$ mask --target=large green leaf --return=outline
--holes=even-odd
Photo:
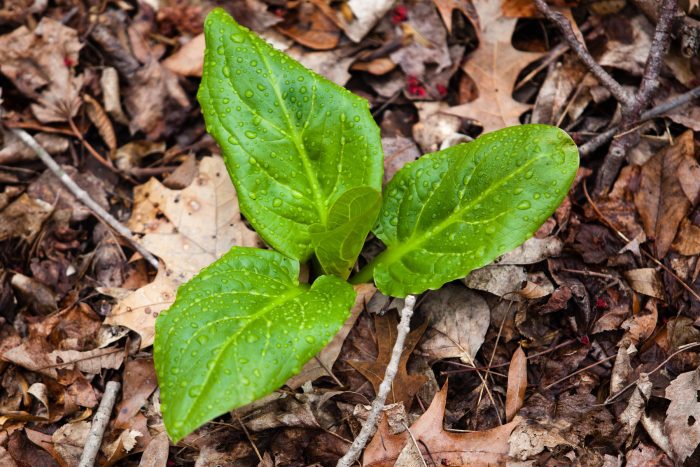
[[[221,9],[215,9],[207,17],[205,24],[206,49],[202,80],[198,94],[208,130],[221,146],[231,176],[238,192],[241,211],[266,242],[288,256],[304,261],[313,254],[308,227],[316,223],[326,224],[331,207],[344,192],[355,187],[366,186],[380,190],[383,171],[383,157],[379,130],[372,118],[366,101],[309,70],[276,49],[234,20]],[[368,230],[354,234],[365,239]]]
[[[381,207],[382,198],[380,192],[372,188],[366,187],[358,187],[347,191],[332,205],[326,224],[315,224],[310,227],[311,240],[318,260],[325,273],[347,278],[363,246],[368,232],[374,226]]]
[[[357,282],[369,279],[372,272],[378,288],[386,295],[401,297],[439,288],[447,282],[463,277],[473,269],[484,266],[529,238],[559,205],[565,196],[576,173],[579,161],[577,147],[565,132],[557,128],[544,125],[521,125],[486,134],[472,142],[427,155],[403,167],[387,185],[379,223],[374,232],[388,248],[352,281]]]
[[[161,393],[163,419],[170,437],[176,442],[205,422],[234,408],[253,401],[278,388],[329,342],[346,319],[354,302],[355,292],[345,281],[333,276],[321,276],[310,286],[298,283],[299,263],[274,251],[235,247],[179,289],[175,303],[157,318],[154,357]]]

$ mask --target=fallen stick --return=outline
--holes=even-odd
[[[112,410],[114,406],[121,384],[115,381],[108,381],[101,401],[98,410],[93,418],[92,424],[80,460],[78,467],[93,467],[97,458],[106,427],[110,419]]]
[[[134,239],[130,230],[122,224],[101,206],[91,198],[89,194],[76,184],[60,166],[36,140],[35,138],[21,128],[9,128],[23,143],[33,150],[45,165],[74,196],[94,213],[99,218],[107,224],[130,243],[154,268],[158,269],[159,264],[157,259],[145,248]]]
[[[401,314],[401,318],[397,328],[397,338],[393,348],[391,357],[386,369],[383,381],[380,386],[375,399],[372,404],[370,413],[367,419],[363,424],[360,432],[353,442],[346,454],[339,460],[336,467],[349,467],[355,463],[372,435],[375,433],[380,414],[385,404],[386,399],[391,389],[393,381],[397,373],[399,364],[404,348],[405,340],[410,331],[410,320],[412,316],[416,300],[414,296],[410,295],[405,298],[405,304]]]

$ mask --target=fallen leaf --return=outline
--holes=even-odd
[[[166,432],[163,432],[154,437],[142,454],[138,467],[166,467],[169,454],[169,446],[170,444],[168,436]]]
[[[474,23],[478,23],[478,19],[476,13],[473,9],[472,5],[466,0],[433,0],[434,3],[449,33],[452,34],[452,16],[454,10],[458,10]]]
[[[336,48],[340,40],[342,33],[334,20],[330,17],[313,1],[301,2],[295,11],[286,18],[284,22],[276,26],[277,30],[302,45],[315,50],[327,50]]]
[[[135,232],[144,234],[141,243],[165,262],[165,268],[160,268],[155,280],[119,301],[104,324],[125,326],[141,334],[141,348],[152,345],[154,335],[154,324],[158,313],[167,308],[174,299],[178,285],[192,277],[204,267],[211,263],[234,246],[261,246],[261,239],[245,225],[241,218],[235,191],[221,158],[207,157],[200,161],[199,172],[190,186],[182,191],[170,190],[154,178],[135,189],[135,203],[128,226]]]
[[[482,466],[505,464],[509,449],[509,437],[514,428],[521,422],[517,416],[512,422],[490,430],[478,432],[459,433],[446,431],[443,427],[447,394],[447,382],[442,389],[436,395],[428,409],[410,428],[411,436],[421,448],[421,452],[426,461],[431,461],[437,465],[459,465]],[[394,436],[389,433],[386,420],[382,418],[379,428],[364,452],[363,465],[369,467],[392,466],[407,443],[413,443],[407,431]]]
[[[626,455],[626,467],[644,467],[648,466],[671,467],[674,465],[670,458],[661,450],[652,444],[652,445],[639,442],[634,448],[629,450]]]
[[[20,91],[37,102],[30,106],[38,120],[44,123],[62,122],[75,116],[81,104],[80,94],[83,84],[83,77],[75,75],[75,67],[78,63],[79,53],[83,45],[78,38],[78,32],[45,15],[33,31],[24,26],[0,37],[0,71],[11,80]]]
[[[426,354],[431,360],[435,360],[458,357],[466,364],[473,364],[476,355],[484,341],[490,322],[490,309],[485,300],[477,293],[462,286],[450,284],[436,291],[429,292],[420,305],[420,309],[425,315],[430,324],[421,343],[419,348],[421,352]]]
[[[341,351],[344,341],[352,329],[359,315],[365,308],[366,304],[376,292],[376,287],[372,284],[362,284],[355,286],[356,296],[355,304],[351,310],[350,315],[343,326],[328,344],[312,359],[305,364],[300,373],[287,380],[286,385],[293,389],[300,387],[307,381],[313,381],[323,376],[329,376],[329,372],[332,368]]]
[[[585,67],[577,58],[565,56],[563,63],[558,63],[551,66],[533,107],[531,121],[537,123],[556,125],[563,120],[574,91],[580,86],[583,78],[587,71]]]
[[[123,378],[123,385],[121,401],[116,409],[117,416],[114,422],[114,427],[123,429],[134,428],[131,423],[133,418],[140,410],[146,402],[157,386],[157,382],[152,358],[145,359],[134,359],[127,362],[124,369]]]
[[[644,15],[637,15],[631,18],[618,16],[617,20],[625,23],[626,28],[619,24],[610,28],[610,32],[629,32],[630,36],[623,33],[618,37],[610,37],[606,42],[604,52],[598,56],[596,60],[601,66],[624,70],[635,76],[641,76],[649,53],[654,27]]]
[[[513,250],[497,258],[493,263],[501,265],[517,265],[534,264],[549,258],[559,256],[563,249],[564,244],[561,239],[555,236],[549,236],[544,238],[538,238],[534,237],[527,240],[521,245]]]
[[[4,136],[3,146],[0,150],[0,164],[10,165],[22,162],[34,161],[38,159],[36,152],[24,143],[12,132],[6,132]],[[65,152],[69,147],[69,140],[61,136],[49,133],[37,133],[33,135],[39,144],[51,155],[59,154]]]
[[[383,184],[388,183],[397,171],[401,169],[404,165],[417,159],[421,154],[419,149],[413,139],[400,135],[394,136],[382,137],[382,146],[385,154],[384,163],[384,173]]]
[[[692,223],[687,218],[682,221],[676,237],[672,246],[673,249],[682,255],[687,256],[692,256],[700,254],[700,227]]]
[[[354,42],[360,42],[376,23],[384,17],[393,6],[396,0],[348,0],[347,5],[351,11],[353,16],[352,20],[341,22],[341,26],[346,35]]]
[[[679,176],[678,172],[680,167],[695,163],[693,131],[686,131],[677,138],[674,143],[658,153],[653,157],[642,167],[639,191],[635,194],[635,202],[642,220],[647,237],[655,240],[657,253],[659,258],[665,257],[676,235],[679,225],[691,208],[691,203],[679,181]]]
[[[183,76],[188,76],[201,77],[203,69],[203,61],[205,46],[204,32],[191,39],[175,52],[163,61],[162,64],[165,68],[178,75]]]
[[[514,353],[509,366],[505,408],[506,422],[512,421],[524,403],[528,380],[527,375],[527,358],[522,347],[518,347]]]
[[[448,109],[448,105],[443,102],[418,102],[415,104],[419,113],[419,122],[413,125],[412,132],[415,141],[425,153],[437,151],[446,139],[455,134],[461,126],[461,122],[459,118],[453,115],[449,115],[442,113]]]
[[[506,127],[520,124],[519,117],[532,106],[513,100],[512,94],[517,77],[524,67],[543,55],[539,53],[518,51],[512,46],[511,39],[518,19],[504,17],[501,11],[501,2],[492,0],[476,0],[472,2],[479,18],[479,46],[467,59],[462,68],[474,81],[478,88],[478,96],[476,100],[451,108],[445,111],[452,115],[477,121],[482,126],[485,133]]]
[[[628,345],[625,341],[629,338],[629,342],[636,345],[650,337],[656,327],[658,319],[658,314],[656,300],[652,298],[648,300],[644,309],[640,312],[624,321],[620,326],[621,329],[627,331],[623,340],[624,345]]]
[[[397,336],[397,326],[398,322],[395,313],[391,312],[381,316],[376,316],[374,321],[377,347],[377,355],[374,362],[351,360],[347,362],[365,377],[372,385],[377,394],[392,354],[393,347]],[[406,338],[397,373],[392,385],[392,389],[387,398],[387,404],[402,402],[408,412],[412,405],[414,396],[427,379],[424,375],[408,375],[407,370],[407,363],[415,347],[425,331],[427,322],[409,333]]]
[[[682,463],[692,454],[700,443],[700,402],[698,396],[700,389],[700,376],[697,370],[680,374],[666,389],[665,397],[671,401],[667,410],[667,415],[664,425],[665,430],[668,435],[671,447],[675,456],[675,460]]]
[[[79,464],[81,455],[92,424],[88,421],[80,421],[75,423],[66,423],[53,433],[51,438],[54,446],[54,450],[60,455],[63,460],[64,465],[74,466]]]
[[[529,420],[522,420],[511,433],[509,439],[509,457],[522,461],[526,461],[532,458],[546,449],[552,451],[559,446],[573,447],[572,443],[566,439],[556,430],[546,424],[542,424]]]
[[[519,293],[523,285],[527,280],[527,275],[521,266],[513,265],[491,265],[472,271],[463,281],[466,286],[473,289],[485,291],[502,298],[514,301],[520,301]]]
[[[662,300],[664,300],[664,288],[659,275],[654,268],[641,268],[629,270],[624,272],[624,275],[632,289],[639,293]]]
[[[651,396],[652,388],[652,383],[649,378],[649,374],[641,373],[638,381],[634,388],[634,391],[628,400],[628,404],[624,411],[620,414],[619,418],[624,427],[630,435],[634,434],[636,427],[643,415],[648,401]]]
[[[0,241],[5,241],[11,238],[17,238],[28,244],[32,242],[42,228],[44,222],[49,216],[53,209],[52,205],[39,199],[35,199],[24,193],[23,193],[0,212]]]

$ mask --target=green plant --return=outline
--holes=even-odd
[[[210,419],[277,389],[332,338],[349,314],[355,295],[347,279],[371,228],[388,248],[351,279],[354,284],[374,279],[380,292],[397,297],[421,293],[462,277],[527,240],[563,200],[578,167],[578,150],[563,130],[542,125],[522,125],[487,134],[472,142],[427,155],[401,168],[381,194],[383,159],[379,131],[371,116],[366,101],[306,69],[234,21],[220,8],[207,16],[205,65],[199,95],[207,128],[220,145],[239,197],[240,209],[263,239],[276,251],[235,247],[179,289],[175,303],[157,318],[154,353],[161,394],[164,423],[175,442]],[[314,258],[322,274],[310,286],[297,281],[300,263]]]

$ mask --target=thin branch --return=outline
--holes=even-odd
[[[134,239],[130,230],[122,224],[101,206],[90,197],[89,194],[76,184],[60,166],[36,140],[34,137],[22,129],[18,128],[10,128],[10,130],[26,145],[33,150],[46,166],[75,197],[92,211],[96,215],[130,243],[154,268],[158,269],[158,260],[145,248]]]
[[[639,132],[633,127],[637,126],[643,110],[648,107],[652,95],[659,83],[658,79],[663,63],[663,59],[670,43],[670,34],[671,24],[676,12],[677,0],[662,0],[659,11],[659,17],[650,49],[641,83],[634,97],[632,105],[623,105],[621,128],[622,136],[614,139],[598,172],[595,190],[598,196],[607,194],[621,168],[629,149],[637,144],[640,138]]]
[[[384,406],[387,397],[392,387],[393,381],[397,373],[406,338],[410,331],[410,320],[412,316],[416,300],[414,296],[410,295],[405,298],[405,304],[401,314],[401,318],[397,328],[397,338],[393,348],[391,357],[386,369],[383,381],[380,385],[375,399],[372,404],[371,410],[367,419],[364,423],[359,434],[355,439],[346,454],[337,462],[337,467],[349,467],[355,463],[372,435],[375,433],[380,414]]]
[[[558,27],[567,43],[603,86],[607,88],[616,99],[625,106],[630,106],[634,104],[634,97],[617,82],[603,67],[598,64],[588,51],[586,47],[577,37],[568,19],[560,13],[555,11],[543,0],[534,0],[539,11],[548,19]]]
[[[79,467],[94,467],[96,460],[102,441],[106,427],[111,417],[112,410],[116,401],[116,398],[121,386],[120,382],[110,381],[107,384],[101,401],[98,410],[93,418],[92,424],[79,463]]]
[[[640,118],[638,123],[642,123],[649,120],[659,117],[668,112],[684,105],[697,98],[700,98],[700,85],[684,93],[674,97],[662,103],[643,113]],[[620,131],[620,124],[598,135],[581,146],[579,150],[581,156],[587,156],[609,141],[614,138],[616,134]]]

